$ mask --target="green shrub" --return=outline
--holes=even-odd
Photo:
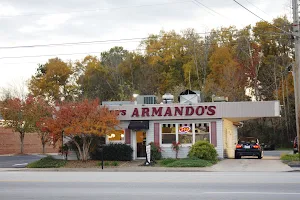
[[[151,161],[161,160],[162,158],[162,156],[161,151],[162,151],[161,147],[157,144],[153,142],[150,143],[151,147]]]
[[[217,155],[218,155],[213,145],[206,141],[199,141],[192,145],[192,146],[188,154],[189,159],[190,158],[194,158],[194,157],[205,160],[212,161],[217,161]]]
[[[290,161],[300,161],[300,155],[298,154],[284,154],[282,155],[281,156],[281,160]]]
[[[48,157],[45,157],[37,161],[31,163],[27,165],[27,168],[57,168],[65,166],[65,165],[67,161],[63,160],[59,160],[55,159],[51,156],[46,156]]]
[[[168,164],[167,163],[166,167],[205,167],[212,166],[212,163],[206,160],[198,159],[180,159]]]
[[[115,161],[114,161],[110,164],[113,166],[119,166],[119,162]]]
[[[131,161],[132,159],[132,155],[133,151],[132,147],[126,144],[118,143],[111,143],[113,144],[103,145],[103,158],[104,160],[117,161]],[[99,145],[97,149],[96,147],[90,154],[91,159],[96,160],[100,160],[102,159],[101,154],[101,150]]]
[[[110,162],[109,161],[105,161],[104,164],[104,166],[110,166]],[[99,166],[102,166],[102,164],[103,163],[99,162]]]

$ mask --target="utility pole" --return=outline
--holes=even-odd
[[[299,18],[298,5],[300,0],[293,0],[293,35],[295,43],[295,62],[293,66],[294,83],[295,101],[295,106],[296,122],[296,126],[298,141],[298,152],[300,155],[300,134],[299,125],[300,103],[300,97],[299,99],[300,91],[300,40],[299,35],[300,37],[299,30]]]

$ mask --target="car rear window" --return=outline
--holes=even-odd
[[[257,143],[257,139],[255,138],[240,138],[238,142],[240,144],[250,144],[248,143],[252,144],[256,144]]]

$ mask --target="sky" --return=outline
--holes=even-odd
[[[177,32],[189,28],[193,28],[199,33],[204,35],[211,30],[232,25],[242,28],[250,24],[255,25],[260,19],[243,8],[232,0],[115,0],[1,0],[0,2],[0,88],[17,87],[24,84],[36,71],[38,64],[45,64],[49,58],[58,57],[66,61],[70,60],[74,61],[83,59],[88,54],[99,56],[101,52],[106,51],[115,46],[122,46],[128,50],[137,50],[141,39],[126,41],[111,41],[114,40],[137,38],[144,38],[152,34],[158,34],[160,30],[168,31],[173,30]],[[236,0],[241,4],[265,20],[270,21],[277,17],[286,15],[291,21],[292,17],[291,0]],[[54,46],[22,48],[12,48],[10,47],[29,46],[75,42],[102,41],[111,40],[104,43],[95,43],[87,45]]]

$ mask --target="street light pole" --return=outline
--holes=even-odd
[[[293,35],[295,43],[295,62],[293,66],[294,78],[294,82],[295,102],[295,106],[296,122],[296,126],[298,141],[298,151],[300,154],[300,134],[299,125],[300,103],[300,97],[299,99],[300,91],[300,65],[299,67],[300,61],[300,50],[299,25],[299,19],[298,4],[299,0],[293,0]]]

